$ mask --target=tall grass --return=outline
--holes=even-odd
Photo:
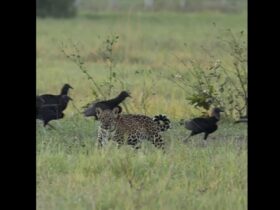
[[[64,125],[59,131],[51,130],[45,131],[42,127],[38,127],[37,136],[37,209],[71,210],[82,209],[154,209],[172,209],[243,210],[247,207],[247,149],[246,130],[243,124],[233,128],[229,125],[222,124],[216,134],[212,134],[206,147],[202,143],[202,136],[195,137],[186,145],[182,143],[181,139],[186,132],[175,124],[170,131],[164,134],[164,138],[168,144],[165,154],[148,142],[144,142],[141,149],[137,151],[128,146],[122,146],[119,150],[113,142],[103,149],[96,148],[96,127],[94,122],[85,120],[79,117],[70,120],[64,119],[60,122],[52,122],[58,127]]]

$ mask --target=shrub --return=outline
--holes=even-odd
[[[211,107],[220,107],[224,109],[227,116],[231,118],[238,118],[247,114],[247,97],[248,99],[247,90],[247,44],[243,31],[235,34],[229,29],[223,37],[219,37],[220,43],[222,47],[231,59],[231,65],[225,66],[221,60],[212,57],[212,61],[205,66],[202,61],[194,60],[188,60],[191,64],[191,68],[188,67],[187,71],[184,73],[179,73],[171,75],[170,80],[183,89],[188,97],[186,99],[197,108],[201,108],[208,112]],[[182,63],[184,64],[187,62],[183,60]]]

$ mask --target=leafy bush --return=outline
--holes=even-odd
[[[201,108],[207,111],[212,107],[220,107],[224,109],[227,116],[234,118],[240,117],[247,114],[247,109],[247,47],[245,39],[244,32],[242,31],[236,35],[229,29],[226,33],[224,37],[219,37],[220,43],[225,51],[230,57],[232,65],[228,66],[223,65],[223,62],[218,59],[213,60],[207,67],[197,60],[189,60],[191,64],[191,68],[184,74],[179,73],[171,75],[171,80],[180,87],[183,88],[188,96],[186,99],[190,101],[191,104],[198,108]],[[185,60],[181,62],[185,64]]]

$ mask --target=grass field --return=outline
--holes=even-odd
[[[172,128],[163,134],[167,144],[166,154],[145,142],[140,150],[136,151],[126,146],[117,149],[113,143],[100,150],[95,147],[98,122],[91,119],[86,119],[78,113],[74,106],[70,103],[62,120],[51,122],[58,130],[45,129],[40,122],[37,122],[37,210],[120,209],[146,209],[231,210],[247,209],[247,125],[235,125],[226,121],[221,121],[219,130],[210,136],[207,147],[202,145],[202,136],[197,136],[187,144],[183,144],[181,140],[188,132],[178,124],[179,119],[192,117],[200,113],[185,100],[187,94],[167,79],[173,71],[187,71],[188,67],[181,64],[178,58],[198,58],[207,64],[208,58],[201,46],[208,49],[214,57],[219,59],[226,64],[230,62],[230,58],[222,50],[216,38],[224,30],[228,28],[237,32],[247,29],[247,14],[197,13],[110,13],[81,14],[75,19],[37,19],[37,93],[58,93],[64,83],[70,83],[74,88],[70,93],[76,107],[80,108],[94,99],[90,88],[92,84],[79,69],[76,65],[64,56],[59,47],[60,43],[68,44],[72,42],[78,43],[88,71],[95,80],[101,84],[108,76],[108,66],[98,55],[103,41],[112,34],[116,34],[120,37],[113,51],[115,62],[114,70],[123,83],[115,82],[112,96],[117,94],[124,88],[130,91],[133,98],[127,100],[126,104],[130,113],[140,113],[152,116],[163,112],[172,120]],[[144,101],[146,92],[150,93],[148,100]]]

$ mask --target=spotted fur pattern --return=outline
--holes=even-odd
[[[100,146],[104,145],[110,140],[116,141],[119,144],[126,144],[131,145],[137,149],[140,142],[146,139],[152,142],[156,147],[160,148],[164,148],[164,142],[160,134],[161,131],[166,131],[169,127],[170,121],[166,118],[163,124],[160,123],[160,118],[153,119],[147,116],[143,115],[119,114],[118,109],[116,108],[112,110],[108,110],[96,109],[98,117],[101,124],[98,130],[98,141]]]

